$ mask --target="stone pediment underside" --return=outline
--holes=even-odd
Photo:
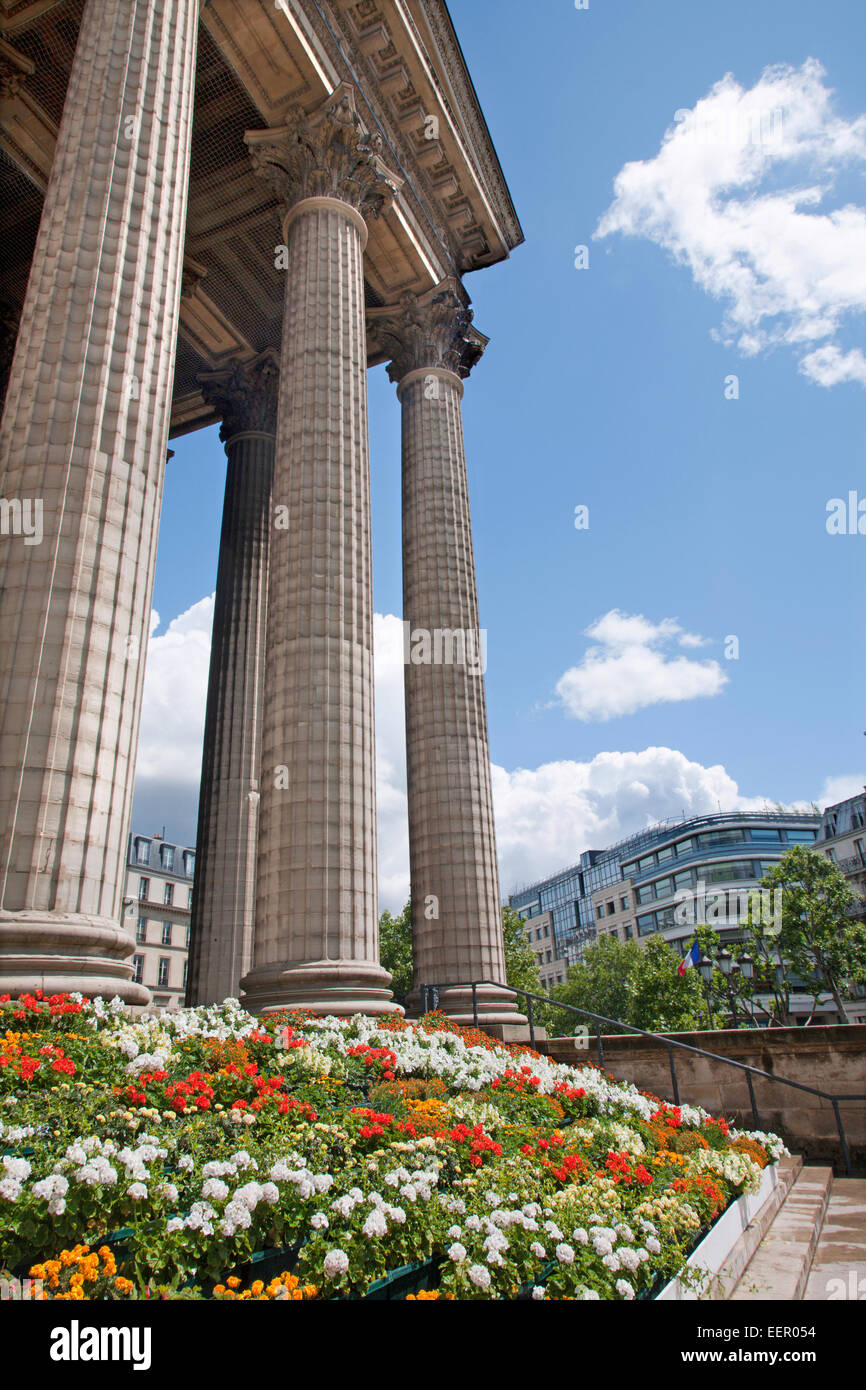
[[[174,437],[216,420],[197,384],[198,373],[279,348],[285,271],[278,250],[282,238],[276,201],[252,169],[244,133],[279,123],[293,107],[308,112],[345,79],[357,86],[359,114],[372,132],[382,137],[384,156],[404,181],[397,199],[371,226],[365,261],[365,294],[369,309],[397,303],[406,295],[425,295],[436,283],[500,261],[524,238],[443,0],[234,0],[203,0],[199,29],[185,258],[172,418]],[[6,355],[20,315],[84,0],[0,0],[0,65],[4,97],[0,127],[0,237],[4,245],[2,321]],[[372,332],[369,344],[371,366],[387,357]]]

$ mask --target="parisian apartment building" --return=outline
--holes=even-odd
[[[828,806],[824,811],[816,844],[816,848],[835,862],[848,880],[857,900],[854,914],[860,920],[866,920],[866,787],[861,793],[838,803]]]
[[[564,982],[568,966],[580,959],[587,946],[607,934],[641,942],[658,933],[682,954],[694,928],[683,923],[677,909],[691,896],[694,921],[702,921],[701,894],[709,896],[723,890],[732,897],[747,893],[792,845],[816,846],[823,824],[820,813],[774,812],[762,813],[719,813],[663,822],[631,836],[606,849],[585,851],[576,864],[511,894],[508,902],[524,918],[525,930],[536,957],[542,982],[547,989]],[[736,940],[737,930],[720,928],[720,944]]]
[[[135,936],[134,980],[151,990],[154,1006],[160,1010],[183,1006],[187,981],[187,969],[195,856],[195,848],[171,843],[159,834],[147,835],[130,833],[128,846],[124,906],[124,924]]]

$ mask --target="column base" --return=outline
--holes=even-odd
[[[391,977],[379,964],[353,960],[323,960],[298,963],[280,962],[254,967],[241,982],[241,1002],[251,1013],[264,1014],[283,1009],[307,1008],[320,1014],[346,1018],[356,1015],[404,1014],[402,1007],[395,1002],[389,987]]]
[[[84,916],[80,914],[30,911],[13,912],[0,910],[0,992],[15,995],[40,989],[47,994],[78,992],[88,997],[119,997],[128,1005],[139,1007],[151,1004],[151,992],[144,986],[133,982],[131,958],[135,949],[133,938],[113,919]]]
[[[520,1013],[514,996],[494,985],[478,985],[477,990],[478,1028],[492,1033],[497,1029],[513,1028],[520,1030],[520,1041],[524,1034],[528,1038],[528,1020]],[[438,985],[438,1009],[459,1025],[470,1028],[475,1026],[472,991],[471,987]],[[407,997],[407,1014],[411,1017],[420,1017],[421,1003],[421,987],[415,987]],[[503,1038],[505,1033],[497,1032],[496,1036]]]

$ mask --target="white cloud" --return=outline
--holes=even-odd
[[[816,799],[816,804],[823,810],[827,807],[862,793],[866,782],[866,777],[862,774],[850,774],[830,777],[826,779],[822,791]]]
[[[587,762],[561,761],[512,772],[494,764],[492,772],[501,880],[505,891],[574,863],[585,848],[602,848],[659,819],[733,809],[770,809],[765,799],[744,797],[723,766],[704,767],[671,748],[654,747],[638,752],[603,751]],[[168,838],[194,843],[213,601],[211,595],[172,621],[162,636],[151,635],[136,781],[133,826],[149,833],[165,824]],[[403,693],[403,637],[401,620],[393,615],[374,615],[376,682],[380,908],[400,909],[408,896],[409,880]],[[610,645],[659,640],[682,641],[683,633],[673,619],[654,625],[641,615],[606,614],[593,628],[594,636],[603,633]],[[828,778],[819,804],[823,805],[859,790],[863,780],[856,777]],[[151,632],[157,632],[160,620],[155,614]]]
[[[666,618],[656,625],[642,615],[627,615],[614,608],[584,631],[597,644],[588,648],[580,664],[567,670],[560,678],[555,688],[557,699],[568,715],[584,721],[605,720],[632,713],[649,705],[717,695],[730,679],[715,660],[695,661],[681,655],[669,656],[663,649],[674,644],[691,649],[705,644],[706,639],[684,631],[674,619]]]
[[[825,387],[847,380],[866,384],[866,356],[857,348],[846,351],[836,339],[850,317],[866,312],[866,207],[851,203],[827,210],[826,202],[841,171],[862,177],[866,168],[866,115],[847,121],[833,113],[832,91],[824,85],[825,69],[812,58],[799,68],[779,64],[765,69],[755,86],[745,91],[728,73],[689,111],[679,111],[655,158],[625,164],[615,179],[613,201],[601,218],[595,236],[602,238],[617,232],[650,239],[690,269],[697,285],[726,305],[720,336],[748,357],[779,342],[801,350],[800,371]]]

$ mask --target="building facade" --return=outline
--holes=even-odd
[[[130,833],[127,855],[126,892],[123,901],[123,925],[134,934],[133,981],[149,990],[154,1006],[164,1009],[182,1006],[186,995],[195,863],[195,847],[172,844],[157,834],[150,836]]]
[[[866,920],[866,787],[862,793],[825,808],[816,844],[816,848],[836,863],[848,880],[859,902],[855,913],[860,920]]]
[[[378,958],[378,933],[367,368],[386,365],[401,408],[407,751],[416,985],[438,984],[442,1009],[469,1022],[472,995],[457,982],[505,977],[483,676],[476,662],[415,658],[439,633],[459,634],[470,653],[481,645],[461,412],[465,384],[488,342],[474,325],[464,275],[505,260],[524,237],[444,0],[17,0],[2,6],[2,185],[10,263],[1,320],[8,381],[0,435],[2,497],[39,516],[41,533],[8,537],[0,555],[0,990],[73,989],[147,1004],[120,915],[167,440],[217,422],[228,458],[203,759],[188,998],[203,1003],[240,991],[254,1010],[306,1005],[338,1014],[397,1010]],[[481,989],[480,1017],[487,1025],[522,1023],[508,994]]]
[[[748,900],[764,873],[794,844],[815,844],[822,821],[818,814],[731,812],[665,822],[638,833],[603,851],[585,850],[576,866],[511,894],[508,903],[523,916],[531,941],[537,919],[550,918],[553,930],[552,961],[558,963],[554,976],[581,958],[587,946],[605,934],[614,933],[623,941],[634,939],[640,943],[659,933],[682,954],[696,924],[716,925],[722,940],[734,940],[738,934],[734,918],[745,916]]]

